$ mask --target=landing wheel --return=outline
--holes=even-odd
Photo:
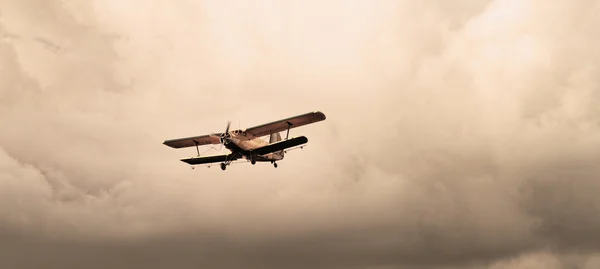
[[[221,163],[220,166],[222,170],[226,170],[226,164],[225,163]]]
[[[273,164],[274,168],[277,168],[278,166],[278,164],[274,162]]]
[[[251,160],[251,164],[254,165],[256,164],[256,160]]]

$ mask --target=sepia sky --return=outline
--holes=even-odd
[[[284,1],[0,0],[0,268],[248,268],[587,269],[600,268],[600,16],[600,0],[504,0],[484,1],[356,0]],[[328,120],[293,130],[290,135],[306,135],[310,141],[305,149],[289,152],[276,170],[269,163],[231,165],[224,173],[218,167],[193,169],[178,160],[197,154],[193,148],[175,150],[162,145],[163,140],[223,131],[229,119],[234,128],[244,128],[316,110],[326,113]]]

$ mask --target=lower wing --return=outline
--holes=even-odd
[[[250,154],[255,154],[262,155],[274,152],[301,145],[307,143],[308,139],[303,136],[293,138],[274,143],[252,150]],[[193,165],[221,162],[232,161],[241,158],[240,154],[234,153],[230,154],[216,155],[211,156],[199,157],[194,157],[180,160],[184,162]]]
[[[237,155],[235,154],[224,154],[222,155],[217,155],[201,157],[194,157],[186,159],[182,159],[180,160],[191,165],[195,165],[220,162],[231,161],[239,159]]]
[[[293,147],[298,146],[304,144],[308,142],[308,140],[305,136],[301,136],[299,137],[293,138],[274,143],[252,150],[253,155],[254,154],[263,155],[270,153],[279,151],[284,149]]]

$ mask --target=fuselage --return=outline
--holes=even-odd
[[[263,140],[258,137],[255,137],[241,130],[234,130],[229,132],[230,137],[229,142],[223,145],[232,152],[241,154],[245,158],[250,160],[261,161],[271,161],[280,160],[284,157],[282,152],[278,152],[261,155],[253,154],[250,152],[254,149],[262,147],[268,145],[269,143]]]

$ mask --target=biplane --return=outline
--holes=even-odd
[[[325,120],[326,116],[321,111],[316,111],[248,128],[244,130],[239,129],[230,131],[230,122],[228,122],[224,133],[215,133],[192,137],[167,140],[162,143],[173,148],[177,148],[196,147],[198,156],[180,160],[191,165],[208,164],[221,162],[220,166],[223,171],[234,161],[241,159],[249,160],[253,166],[257,162],[270,162],[277,169],[277,161],[283,160],[286,149],[300,146],[301,147],[309,141],[305,136],[289,138],[290,129]],[[200,156],[199,146],[214,145],[221,144],[232,153],[227,154],[207,156]],[[285,139],[282,139],[279,132],[286,131]],[[265,141],[260,137],[265,137],[269,135],[269,142]]]

